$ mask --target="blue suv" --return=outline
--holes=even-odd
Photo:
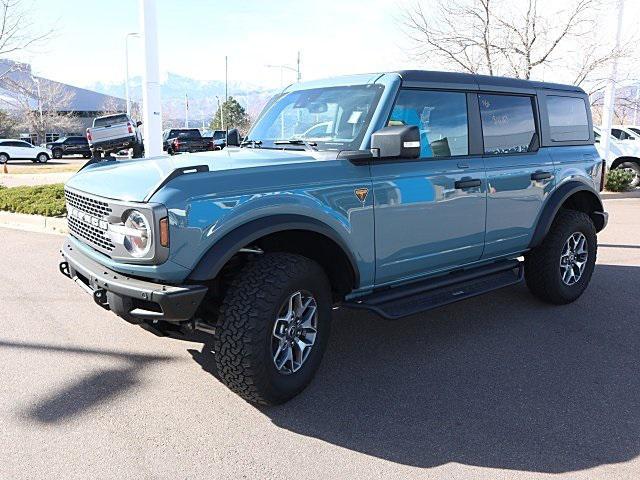
[[[230,133],[229,148],[219,151],[132,161],[93,161],[68,181],[65,188],[70,234],[63,245],[60,270],[88,292],[99,306],[157,333],[172,334],[198,329],[214,334],[216,368],[222,381],[246,400],[264,404],[280,404],[298,393],[312,380],[328,341],[332,308],[365,309],[392,320],[422,312],[525,280],[532,293],[548,303],[563,304],[576,300],[588,286],[596,261],[597,234],[608,222],[599,194],[603,183],[604,166],[596,151],[588,97],[579,87],[478,75],[422,71],[400,72],[358,75],[292,85],[269,101],[242,144]]]

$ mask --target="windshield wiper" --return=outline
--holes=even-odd
[[[308,142],[302,139],[293,139],[283,139],[273,141],[274,145],[287,145],[285,144],[294,145],[299,145],[304,146],[306,150],[317,151],[317,142]]]
[[[250,145],[253,149],[262,145],[262,141],[258,140],[244,139],[246,140],[242,141],[240,145],[241,147]]]

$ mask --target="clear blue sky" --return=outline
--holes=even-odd
[[[297,50],[301,50],[303,78],[310,79],[340,74],[390,69],[411,65],[402,47],[405,41],[394,19],[396,0],[258,0],[225,1],[215,0],[158,0],[158,14],[161,71],[170,71],[198,79],[223,79],[223,56],[229,55],[230,80],[276,87],[280,81],[279,70],[265,68],[265,64],[294,64]],[[35,0],[34,22],[41,27],[53,26],[56,30],[54,37],[36,52],[21,55],[20,59],[31,62],[37,74],[81,86],[97,81],[120,82],[124,75],[124,37],[126,33],[138,30],[138,0]],[[140,74],[140,41],[131,39],[131,75]],[[285,82],[293,80],[295,73],[286,73]]]

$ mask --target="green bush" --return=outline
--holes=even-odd
[[[629,189],[633,180],[633,173],[617,168],[616,169],[607,171],[607,181],[606,185],[608,190],[611,192],[623,192]]]
[[[63,184],[54,184],[52,185],[26,186],[7,188],[0,188],[0,210],[18,213],[33,214],[49,216],[62,216],[66,214]]]

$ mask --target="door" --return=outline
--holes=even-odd
[[[36,155],[36,149],[30,144],[26,142],[20,141],[12,141],[11,144],[12,149],[15,153],[11,156],[19,159],[35,159]]]
[[[487,222],[485,246],[483,258],[487,259],[519,252],[527,248],[531,239],[543,202],[554,186],[554,168],[552,159],[547,150],[539,148],[539,130],[536,120],[536,104],[534,95],[478,94],[483,138],[488,187],[487,198]]]
[[[486,205],[486,181],[482,155],[470,155],[467,96],[464,92],[407,89],[400,91],[388,125],[417,125],[421,133],[421,154],[419,159],[375,160],[371,166],[375,205],[376,285],[382,285],[411,279],[471,263],[480,259],[484,244]]]

